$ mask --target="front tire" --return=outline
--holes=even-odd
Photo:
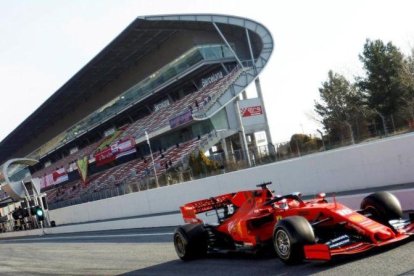
[[[202,224],[189,224],[183,226],[177,227],[174,234],[174,238],[173,238],[175,250],[179,258],[185,261],[192,260],[201,257],[205,255],[207,251],[207,242],[206,231]]]
[[[389,220],[398,219],[402,217],[402,210],[401,205],[397,197],[391,193],[386,191],[382,191],[371,194],[363,199],[361,203],[361,209],[368,213],[372,214],[372,219],[382,223],[388,224]]]
[[[300,216],[293,216],[280,220],[276,225],[273,234],[273,243],[276,253],[280,259],[282,261],[287,264],[296,264],[302,262],[304,258],[304,245],[309,244],[313,244],[315,241],[315,237],[313,229],[309,222],[304,218]]]

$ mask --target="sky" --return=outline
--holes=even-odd
[[[273,143],[288,141],[293,133],[317,134],[317,129],[322,129],[313,110],[315,100],[319,99],[319,88],[326,79],[329,69],[342,74],[352,81],[355,76],[364,74],[358,56],[362,51],[366,39],[380,39],[386,42],[390,41],[408,55],[414,46],[414,25],[412,21],[414,1],[350,0],[292,0],[288,1],[270,0],[144,0],[59,0],[22,0],[18,1],[0,0],[0,91],[2,98],[0,102],[0,140],[2,140],[99,52],[138,16],[168,14],[203,13],[215,13],[233,15],[249,18],[261,23],[269,29],[274,39],[274,53],[260,77]]]

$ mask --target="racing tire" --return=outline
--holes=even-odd
[[[175,250],[177,254],[180,259],[186,261],[191,260],[202,257],[207,253],[207,233],[202,224],[188,224],[176,228],[173,238]]]
[[[309,222],[303,217],[299,216],[292,216],[283,219],[278,222],[275,226],[273,233],[273,244],[277,255],[281,261],[287,264],[296,264],[302,262],[304,258],[304,245],[311,244],[315,244],[315,237],[313,229]]]
[[[382,191],[371,194],[363,199],[361,203],[361,209],[368,213],[372,214],[372,219],[382,223],[388,224],[389,220],[398,219],[402,217],[402,210],[401,205],[397,197],[391,193],[386,191]]]

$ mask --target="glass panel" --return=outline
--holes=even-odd
[[[9,178],[9,180],[15,182],[23,180],[26,176],[30,176],[30,172],[27,165],[17,164],[13,164],[8,167],[8,169],[7,174]]]

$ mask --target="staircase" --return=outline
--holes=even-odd
[[[208,150],[212,147],[218,143],[223,139],[237,133],[237,130],[229,129],[225,129],[227,130],[214,130],[207,135],[200,143],[198,148],[204,152]]]

